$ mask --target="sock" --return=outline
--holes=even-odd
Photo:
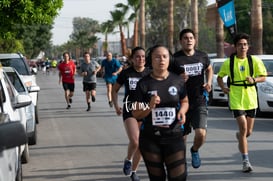
[[[131,162],[132,164],[132,159],[130,159],[126,158],[126,160]]]
[[[248,153],[244,153],[243,155],[242,153],[242,159],[243,161],[246,160],[248,161],[249,160]]]
[[[90,107],[90,103],[87,103],[88,107]]]
[[[196,150],[193,150],[193,145],[191,148],[191,152],[198,152],[198,150],[194,151]]]

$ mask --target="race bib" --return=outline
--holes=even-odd
[[[129,78],[129,89],[131,90],[135,90],[138,82],[139,80],[139,78]]]
[[[175,121],[175,117],[176,113],[175,108],[163,107],[165,108],[158,108],[152,109],[152,122],[154,126],[169,125],[170,125]]]
[[[200,75],[202,74],[203,64],[201,63],[197,63],[193,64],[188,64],[184,65],[185,73],[190,76],[195,76]]]

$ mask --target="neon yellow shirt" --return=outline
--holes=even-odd
[[[57,60],[53,60],[51,63],[51,65],[54,69],[56,67],[58,63]]]
[[[257,94],[255,86],[247,86],[246,88],[243,86],[238,86],[230,85],[229,100],[229,105],[231,110],[248,110],[255,109],[258,107],[257,98]],[[234,81],[238,81],[245,80],[247,76],[250,76],[250,73],[247,56],[245,59],[240,59],[235,56],[234,59]],[[253,67],[253,73],[252,77],[264,76],[268,75],[265,67],[263,63],[259,58],[255,56],[250,56],[252,57]],[[218,76],[222,77],[226,76],[230,76],[230,59],[228,58],[222,65],[218,74]]]

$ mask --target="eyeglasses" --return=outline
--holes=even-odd
[[[237,43],[236,46],[243,47],[249,46],[248,45],[248,43]]]

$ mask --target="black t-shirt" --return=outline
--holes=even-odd
[[[133,67],[129,67],[129,68],[122,70],[118,77],[116,82],[121,85],[124,85],[125,87],[125,93],[123,101],[127,98],[127,100],[132,100],[135,93],[135,92],[137,85],[138,81],[143,77],[149,74],[150,73],[150,69],[149,68],[145,68],[144,71],[140,72],[137,72]],[[127,97],[128,96],[130,97]]]
[[[189,100],[190,108],[190,109],[197,106],[201,106],[206,105],[206,100],[204,95],[204,91],[203,84],[204,84],[206,79],[205,75],[205,71],[208,67],[210,65],[210,61],[207,54],[203,52],[196,50],[193,56],[187,56],[182,50],[177,52],[174,55],[174,63],[173,70],[171,70],[177,74],[179,74],[182,72],[188,74],[189,78],[186,82],[186,86]]]
[[[164,80],[156,80],[149,75],[146,76],[141,79],[138,84],[137,87],[135,99],[138,102],[143,103],[143,105],[148,105],[152,96],[156,94],[160,97],[160,104],[156,105],[156,108],[167,109],[174,109],[175,115],[175,121],[171,124],[169,128],[161,128],[157,126],[153,126],[152,121],[152,112],[143,120],[140,136],[156,137],[161,140],[176,137],[182,138],[183,132],[182,126],[178,122],[177,113],[180,108],[180,101],[187,95],[183,79],[175,74],[170,72],[169,76]],[[157,137],[155,133],[159,131],[161,136]]]

